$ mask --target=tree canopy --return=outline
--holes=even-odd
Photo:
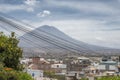
[[[4,65],[4,67],[7,67],[12,68],[16,70],[21,70],[22,67],[20,63],[20,58],[22,58],[22,49],[19,47],[18,46],[19,41],[16,37],[14,32],[12,32],[10,36],[3,35],[5,34],[2,32],[0,32],[0,63],[1,61]]]

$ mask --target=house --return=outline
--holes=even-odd
[[[32,64],[29,65],[29,68],[32,69],[41,70],[46,71],[50,71],[51,70],[51,66],[50,62],[49,62],[43,58],[38,57],[34,57],[33,59],[32,57]]]
[[[65,75],[66,73],[67,65],[65,64],[60,63],[56,64],[51,64],[51,69],[58,75]]]
[[[80,72],[78,71],[68,71],[66,74],[66,80],[75,80],[80,79]]]
[[[116,75],[120,75],[120,63],[119,62],[117,68],[118,66],[118,72],[117,70]]]
[[[117,62],[115,61],[104,61],[100,62],[98,69],[101,71],[116,71],[117,67]]]
[[[81,70],[87,67],[91,64],[90,59],[85,57],[70,57],[65,60],[64,61],[65,64],[67,64],[67,71],[83,71]]]
[[[117,65],[118,69],[118,73],[120,73],[120,56],[118,56],[118,67]]]
[[[37,70],[39,69],[39,66],[37,64],[33,64],[33,63],[29,65],[28,68],[28,69]]]
[[[24,58],[20,60],[21,65],[22,64],[26,64],[27,66],[31,61],[32,63],[32,59],[26,58]]]
[[[112,75],[116,74],[114,73],[118,71],[117,62],[116,61],[108,60],[109,61],[104,61],[100,62],[99,66],[98,67],[99,71],[102,73],[104,73],[104,75]]]
[[[54,59],[47,59],[47,61],[48,61],[52,64],[63,63],[63,61]]]

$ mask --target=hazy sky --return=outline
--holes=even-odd
[[[7,14],[32,25],[36,27],[43,25],[47,25],[54,26],[65,33],[74,38],[78,40],[92,44],[103,46],[118,48],[120,48],[120,0],[0,0],[0,12],[6,13]]]

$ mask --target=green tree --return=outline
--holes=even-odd
[[[98,80],[120,80],[120,76],[104,76],[100,78],[95,79]]]
[[[7,37],[9,36],[5,36],[1,31],[0,36],[0,61],[3,62],[5,67],[14,68],[12,69],[18,70],[22,70],[22,65],[20,63],[20,58],[22,58],[22,49],[19,47],[18,46],[19,41],[16,37],[14,32],[11,33],[11,36]]]

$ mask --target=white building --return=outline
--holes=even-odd
[[[98,67],[99,70],[101,74],[102,75],[106,76],[107,75],[115,75],[116,72],[118,72],[117,62],[113,61],[111,61],[107,60],[109,61],[104,61],[100,62],[100,63]]]
[[[55,72],[56,74],[65,75],[67,67],[67,65],[65,64],[52,64],[51,67]]]
[[[117,71],[117,62],[113,61],[104,61],[100,62],[100,63],[98,67],[99,70],[104,71]]]
[[[67,65],[65,64],[53,64],[52,63],[51,68],[57,68],[66,69],[67,67]]]
[[[20,62],[22,64],[29,64],[27,63],[32,62],[32,59],[26,58],[25,59],[21,59]]]

